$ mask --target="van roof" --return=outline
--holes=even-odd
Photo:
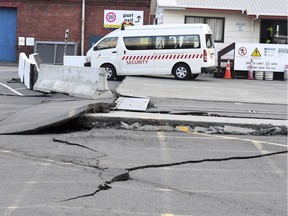
[[[207,24],[163,24],[159,25],[151,25],[133,26],[126,26],[125,29],[130,30],[138,30],[159,29],[169,29],[174,28],[172,29],[179,28],[205,28],[209,27],[210,28]]]

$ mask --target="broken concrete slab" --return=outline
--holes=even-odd
[[[146,111],[147,108],[149,103],[149,98],[136,98],[120,97],[114,102],[117,104],[115,108],[117,110],[124,110],[141,111]]]
[[[184,82],[173,79],[152,79],[148,77],[126,77],[116,90],[117,93],[121,95],[128,95],[132,97],[166,98],[174,98],[190,100],[226,101],[242,103],[244,102],[270,104],[280,104],[287,105],[287,87],[285,82],[277,82],[269,83],[269,85],[263,85],[263,83],[256,80],[249,80],[233,79],[228,82],[224,79],[216,79],[211,76],[201,75],[195,80]],[[277,92],[277,97],[275,97],[275,92]]]
[[[194,116],[172,115],[153,113],[147,113],[131,112],[113,111],[108,113],[87,114],[80,119],[82,125],[90,128],[99,126],[103,125],[103,121],[107,125],[120,125],[121,121],[131,125],[136,122],[138,122],[143,125],[147,124],[150,125],[167,125],[171,126],[188,125],[193,128],[197,126],[204,127],[217,126],[224,127],[225,125],[229,125],[238,127],[251,128],[257,130],[274,127],[280,127],[284,133],[287,133],[287,120],[260,119],[240,118],[211,117],[203,116]]]
[[[55,102],[43,103],[17,112],[11,115],[4,119],[0,123],[0,134],[15,134],[22,133],[35,132],[53,126],[57,126],[75,118],[85,113],[91,108],[91,104],[97,104],[97,101],[93,100],[84,100],[82,101],[69,101]],[[100,104],[104,103],[102,99]]]
[[[227,125],[225,125],[223,131],[225,132],[223,133],[230,134],[245,135],[252,134],[256,132],[254,129],[248,128],[238,127]]]

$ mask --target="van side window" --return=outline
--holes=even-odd
[[[200,48],[200,36],[198,35],[188,35],[184,36],[180,36],[180,42],[181,46],[179,46],[183,49],[193,49]]]
[[[124,37],[124,43],[127,49],[130,50],[149,50],[153,49],[153,37],[151,36],[145,36],[143,37]]]
[[[94,51],[106,49],[116,48],[118,40],[118,37],[109,37],[104,39],[98,44],[98,45],[94,47]]]
[[[171,35],[169,36],[155,36],[155,49],[193,49],[200,48],[200,36],[198,35]]]

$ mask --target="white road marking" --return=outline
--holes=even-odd
[[[13,92],[14,93],[20,96],[22,96],[24,95],[19,92],[6,85],[2,83],[0,83],[0,85],[1,85],[6,88]]]

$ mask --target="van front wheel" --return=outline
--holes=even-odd
[[[105,64],[100,67],[103,67],[106,73],[107,79],[108,80],[113,80],[116,76],[116,70],[113,65],[107,64]]]
[[[190,68],[185,64],[181,63],[176,65],[175,65],[172,72],[173,72],[174,77],[177,79],[182,80],[186,80],[190,78],[191,77],[191,73]]]

